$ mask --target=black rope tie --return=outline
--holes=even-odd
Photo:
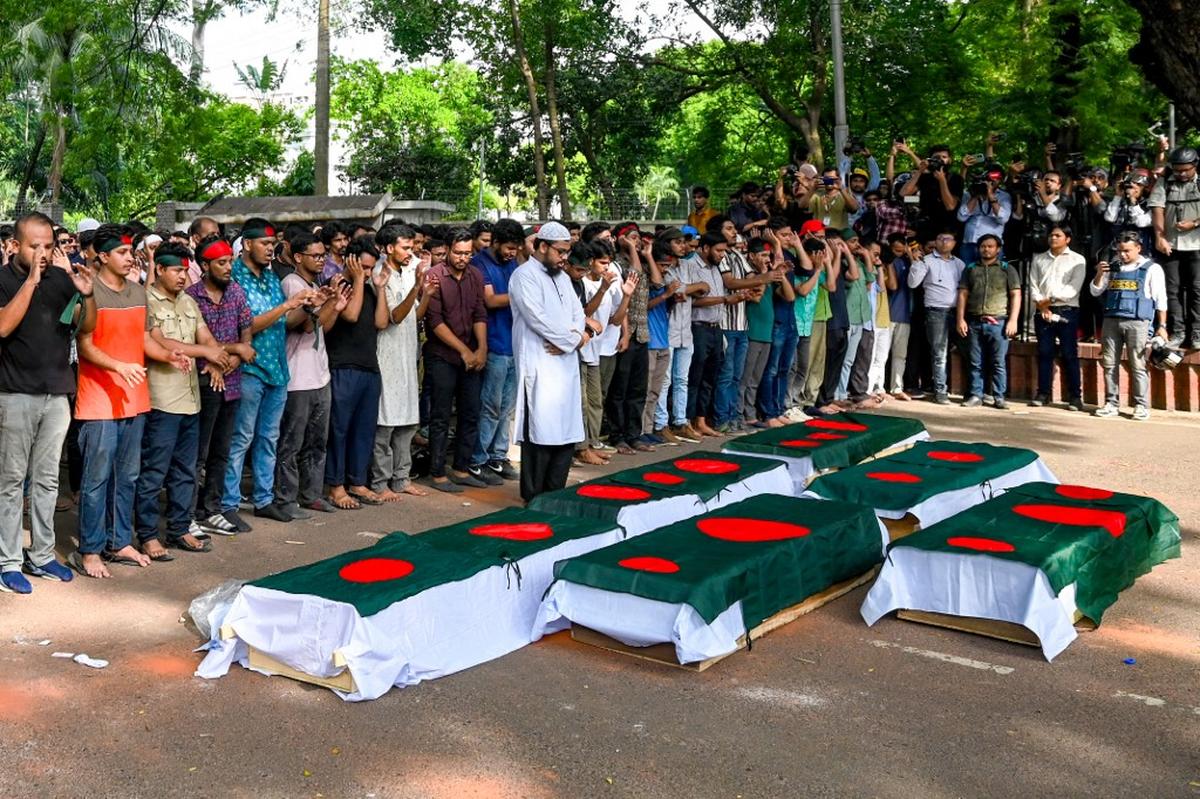
[[[506,589],[511,590],[512,584],[512,577],[515,575],[518,590],[521,589],[522,576],[518,561],[503,553],[500,557],[503,559],[506,573]]]

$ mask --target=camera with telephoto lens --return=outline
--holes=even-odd
[[[986,175],[978,175],[973,178],[968,187],[968,191],[972,197],[982,198],[988,194],[989,184]]]
[[[866,147],[864,141],[858,137],[850,137],[843,149],[843,155],[850,156],[860,154],[866,152]]]
[[[1112,172],[1119,175],[1138,165],[1143,159],[1146,149],[1146,144],[1135,141],[1113,149],[1110,155],[1110,159],[1112,167]]]
[[[1078,180],[1088,176],[1091,170],[1088,166],[1085,158],[1082,153],[1074,152],[1069,154],[1064,164],[1064,170],[1069,177],[1073,180]]]
[[[947,164],[945,160],[939,155],[932,155],[927,160],[927,171],[932,174],[942,171],[946,168]]]

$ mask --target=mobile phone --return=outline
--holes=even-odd
[[[823,185],[828,186],[834,186],[837,182],[837,178],[827,177],[823,177],[822,180]]]

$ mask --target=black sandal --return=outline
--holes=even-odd
[[[181,537],[179,538],[171,538],[167,540],[166,546],[188,552],[201,553],[210,552],[213,548],[210,540],[201,540],[199,545],[192,545],[188,543]]]

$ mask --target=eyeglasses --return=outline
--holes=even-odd
[[[558,247],[552,245],[551,250],[556,254],[561,257],[568,255],[570,251],[570,247]]]
[[[951,241],[955,240],[955,237],[951,235],[939,235],[937,238],[938,241]]]
[[[320,259],[325,257],[326,253],[324,251],[316,253],[311,253],[305,252],[297,253],[298,256],[302,256],[315,259]]]

